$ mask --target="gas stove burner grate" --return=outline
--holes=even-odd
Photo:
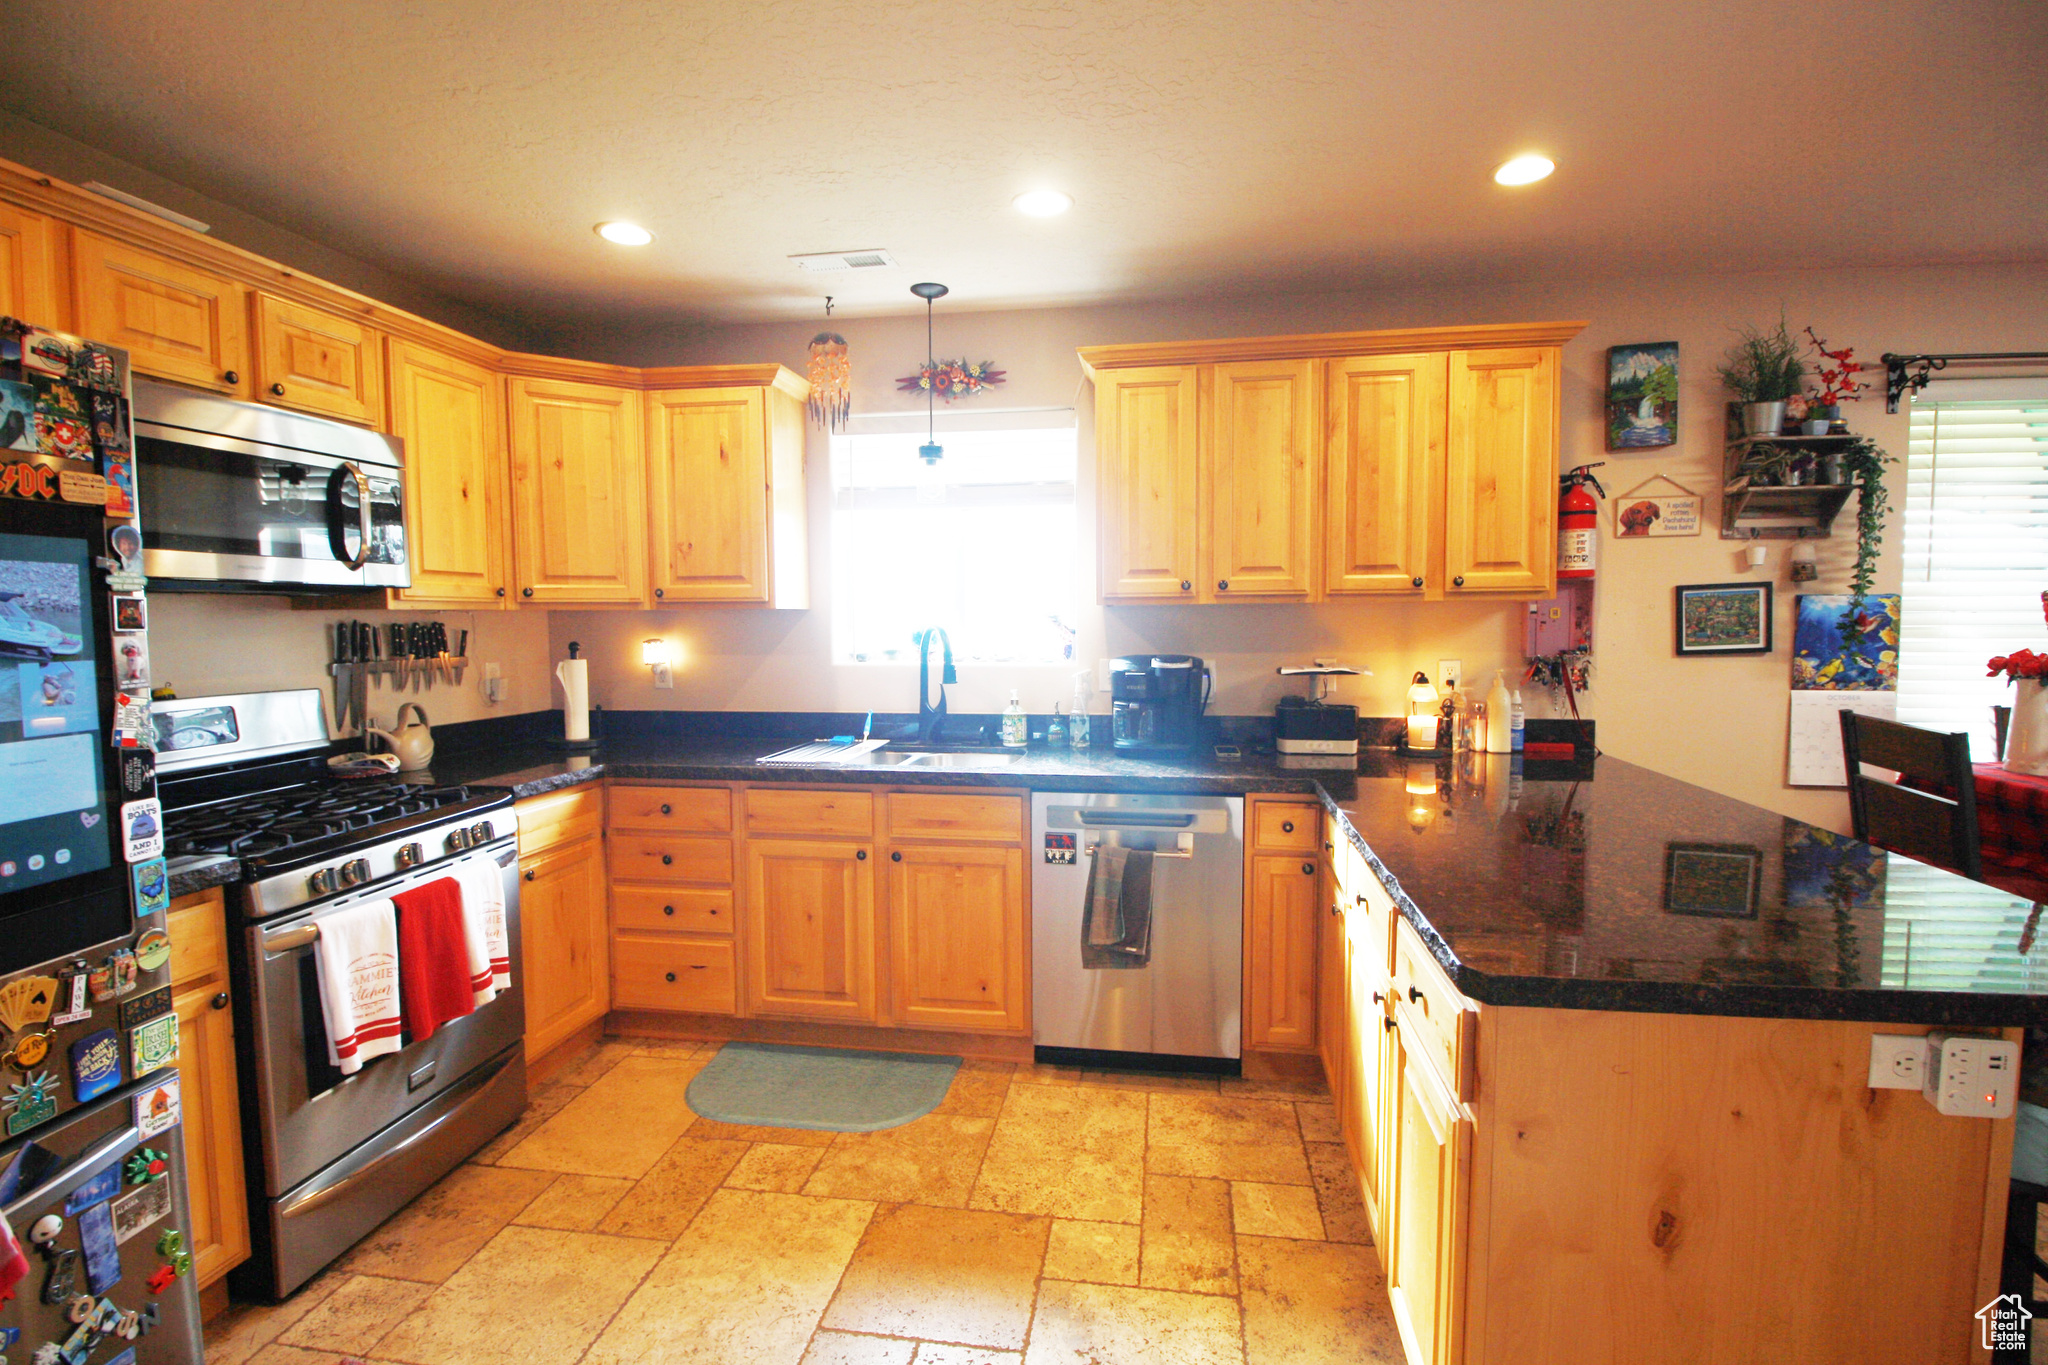
[[[394,782],[389,784],[305,787],[238,798],[186,812],[167,812],[167,852],[174,857],[217,855],[257,857],[280,853],[390,821],[415,816],[470,800],[473,793],[461,786],[429,787],[421,784]]]

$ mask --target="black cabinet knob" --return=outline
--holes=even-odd
[[[1420,1002],[1424,999],[1423,994],[1418,987],[1411,985],[1407,993],[1411,1002]]]
[[[868,855],[866,850],[857,850],[856,855],[857,860],[865,861]]]
[[[495,595],[500,598],[506,597],[506,592],[505,588],[501,586],[495,590]]]
[[[530,882],[536,879],[536,874],[535,870],[529,869],[523,873],[523,879]]]
[[[1304,862],[1301,866],[1302,872],[1306,875],[1313,875],[1315,871],[1315,864],[1308,862]]]
[[[274,382],[269,389],[270,393],[276,396],[283,396],[285,393],[285,386],[278,382]]]
[[[665,973],[665,978],[667,982],[674,983],[677,979],[676,975],[673,971]]]
[[[673,860],[670,854],[665,853],[661,855],[661,861],[664,866],[672,865]]]
[[[1374,1004],[1383,1004],[1385,998],[1383,992],[1378,991],[1374,991],[1371,998]]]
[[[1292,833],[1294,830],[1294,825],[1292,821],[1283,821],[1282,826],[1283,833]]]
[[[1335,917],[1341,917],[1342,913],[1341,903],[1333,902],[1331,906],[1331,914]]]
[[[229,384],[239,384],[239,373],[230,369],[223,374],[223,381]]]
[[[898,862],[899,864],[902,860],[902,855],[900,851],[893,851],[891,857],[893,862]]]
[[[1383,1019],[1382,1024],[1384,1029],[1388,1031],[1392,1031],[1397,1028],[1397,1023],[1393,1018],[1389,1017]]]
[[[230,996],[226,991],[215,994],[210,1002],[211,1008],[217,1011],[227,1008],[230,1002]]]
[[[660,813],[665,816],[672,814],[672,805],[665,803],[660,806]]]
[[[1217,585],[1219,590],[1228,590],[1229,586],[1229,583],[1227,579],[1219,580]]]
[[[674,908],[673,905],[665,905],[663,908],[663,914],[666,916],[673,916],[674,912]]]
[[[1411,578],[1411,587],[1420,588],[1424,586],[1424,578],[1418,575]]]
[[[1454,586],[1460,587],[1464,586],[1465,580],[1463,575],[1456,575],[1452,581]]]
[[[663,599],[665,596],[665,589],[657,588],[654,593],[654,596],[658,599]]]
[[[1191,589],[1191,582],[1188,580],[1181,580],[1180,585],[1180,589],[1183,591],[1187,591]]]
[[[530,599],[533,595],[533,591],[531,587],[522,588],[522,596]]]

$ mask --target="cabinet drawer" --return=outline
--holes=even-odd
[[[652,835],[620,832],[611,835],[611,872],[616,879],[670,882],[705,882],[729,885],[733,879],[734,863],[732,845],[728,839]]]
[[[930,840],[962,840],[1016,844],[1024,838],[1024,803],[1022,797],[1005,795],[964,795],[924,793],[891,793],[886,800],[887,827],[891,837]]]
[[[650,787],[613,786],[608,821],[615,828],[681,833],[728,833],[733,829],[731,792],[724,788],[694,787]]]
[[[732,934],[734,921],[734,896],[730,889],[649,887],[615,884],[612,890],[613,925],[618,930],[665,933],[682,932],[723,935]]]
[[[614,1008],[664,1010],[728,1014],[737,1012],[733,945],[728,941],[712,941],[619,934],[613,940]]]
[[[1316,852],[1319,848],[1321,823],[1315,805],[1274,802],[1258,802],[1254,808],[1254,846],[1259,850]]]
[[[1462,1101],[1473,1098],[1471,1082],[1474,1058],[1472,1044],[1477,1016],[1435,961],[1413,927],[1403,918],[1396,925],[1393,985],[1398,1010],[1410,1020],[1432,1062]]]
[[[600,787],[591,785],[523,799],[515,805],[519,851],[522,857],[527,857],[578,839],[598,835],[601,831],[605,795]]]
[[[227,952],[224,903],[221,891],[213,890],[178,899],[170,909],[165,926],[171,940],[170,981],[175,990],[217,975],[224,978],[227,967]]]
[[[752,834],[787,834],[811,837],[848,836],[870,837],[874,826],[872,794],[865,792],[771,788],[751,788],[745,792],[746,827]]]

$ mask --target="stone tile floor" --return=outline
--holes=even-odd
[[[208,1329],[207,1365],[573,1365],[1255,1365],[1398,1362],[1402,1358],[1379,1267],[1325,1091],[1305,1084],[1147,1076],[968,1061],[935,1113],[885,1133],[843,1134],[726,1125],[694,1116],[683,1090],[718,1044],[614,1038],[596,1046],[533,1098],[523,1118],[281,1306],[236,1306]]]

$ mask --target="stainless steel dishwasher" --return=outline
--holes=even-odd
[[[1227,1071],[1240,1056],[1244,805],[1242,797],[1038,792],[1033,795],[1033,1036],[1041,1059],[1052,1061],[1120,1060],[1150,1064]],[[1089,965],[1084,947],[1084,922],[1094,853],[1101,844],[1151,853],[1150,948],[1142,963],[1113,969]]]

